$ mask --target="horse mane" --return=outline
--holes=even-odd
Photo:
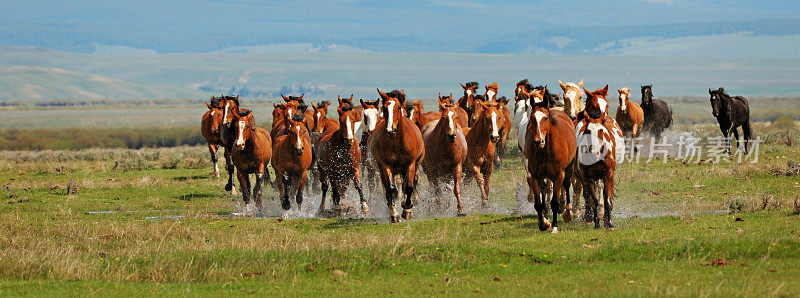
[[[405,102],[405,95],[400,90],[396,89],[388,93],[386,93],[387,96],[391,98],[396,98],[403,102]]]
[[[730,97],[730,95],[728,95],[723,87],[720,87],[720,88],[716,90],[712,90],[712,93],[714,93],[726,96],[726,97]]]
[[[364,103],[371,105],[377,105],[380,101],[380,99],[375,99],[372,101],[361,99]]]
[[[515,85],[519,86],[520,85],[524,85],[528,91],[532,91],[534,89],[532,85],[529,81],[528,79],[524,79],[520,81]]]
[[[305,113],[308,108],[308,105],[304,104],[301,104],[297,106],[298,111],[302,111],[300,112]]]
[[[472,81],[473,82],[468,82],[464,85],[467,87],[471,87],[476,86],[474,87],[478,88],[478,82]]]
[[[330,104],[329,101],[325,100],[320,102],[317,104],[317,107],[329,105]]]
[[[478,94],[474,96],[474,99],[478,100],[485,101],[485,99],[483,95]]]
[[[507,96],[503,96],[501,97],[496,99],[497,102],[502,103],[507,103],[509,100],[505,97]]]
[[[352,110],[355,108],[351,105],[344,105],[346,106],[342,106],[341,109],[342,111],[347,112]]]
[[[557,121],[555,117],[554,118],[552,112],[553,110],[549,107],[547,107],[549,117],[548,117],[552,125],[556,125],[557,123]]]
[[[304,102],[303,98],[296,96],[288,96],[288,97],[290,101],[293,100],[298,101],[300,103],[304,103]]]
[[[302,114],[294,114],[293,116],[292,114],[291,120],[297,122],[302,122],[305,118],[306,117]]]
[[[238,116],[243,117],[247,116],[251,114],[251,110],[247,109],[239,109],[238,112]]]
[[[221,103],[221,99],[212,96],[210,100],[210,105],[215,108],[222,108]]]
[[[406,111],[410,111],[414,109],[414,107],[413,103],[407,102],[404,107]]]
[[[551,94],[548,89],[545,88],[545,86],[540,85],[535,87],[529,90],[542,90],[544,89],[543,99],[543,103],[545,103],[548,109],[555,106],[556,102],[555,95]],[[531,106],[536,106],[533,104],[531,104]]]

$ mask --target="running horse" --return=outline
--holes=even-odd
[[[564,110],[573,120],[576,119],[579,113],[584,110],[583,102],[581,100],[584,80],[582,78],[581,81],[576,84],[571,82],[564,83],[559,79],[559,85],[563,92]]]
[[[572,208],[569,188],[576,169],[576,142],[574,125],[570,117],[564,112],[552,109],[544,102],[531,104],[532,109],[526,135],[524,151],[528,164],[526,170],[529,189],[528,200],[533,202],[538,215],[538,226],[541,231],[547,231],[552,226],[552,233],[558,233],[558,218],[562,205],[562,200],[566,202],[562,217],[566,223],[572,220]],[[546,198],[549,193],[550,183],[552,183],[552,199],[550,199],[553,221],[548,220],[545,215],[546,209]]]
[[[717,120],[726,142],[725,151],[730,154],[730,138],[731,134],[735,137],[737,144],[737,150],[740,146],[738,129],[741,125],[744,138],[744,149],[746,154],[748,151],[748,143],[752,138],[752,130],[750,120],[750,111],[749,104],[746,98],[739,96],[732,97],[728,95],[722,87],[716,90],[709,89],[710,99],[712,110],[712,114]]]
[[[290,197],[294,194],[296,206],[298,211],[302,209],[303,191],[308,180],[308,171],[312,163],[312,151],[309,133],[304,122],[305,114],[296,114],[290,115],[284,112],[284,122],[286,129],[286,134],[277,137],[275,141],[272,153],[272,164],[276,177],[276,185],[281,196],[281,206],[286,211],[291,209]]]
[[[222,143],[220,135],[220,130],[223,120],[223,115],[221,99],[212,96],[206,105],[208,109],[202,118],[201,125],[201,134],[207,142],[208,148],[210,153],[213,166],[213,170],[210,175],[219,179],[220,175],[218,166],[217,149]]]
[[[387,205],[390,211],[390,220],[393,224],[399,221],[395,201],[398,197],[398,191],[394,182],[396,175],[402,179],[403,192],[405,199],[401,205],[403,209],[402,218],[407,220],[411,218],[411,210],[416,200],[415,195],[415,189],[417,181],[417,171],[424,157],[424,145],[420,131],[413,122],[403,115],[403,111],[406,101],[404,92],[397,90],[385,94],[378,89],[383,105],[383,113],[385,118],[378,123],[378,128],[369,136],[370,151],[380,174],[380,178],[385,190]]]
[[[619,105],[615,117],[616,120],[622,130],[623,134],[626,138],[634,140],[635,143],[638,144],[638,138],[641,133],[644,120],[644,114],[642,108],[637,104],[630,101],[630,88],[619,88],[618,93]],[[638,150],[638,146],[633,146],[634,150]]]
[[[379,108],[379,100],[367,101],[360,99],[360,109],[364,124],[360,132],[358,130],[356,135],[360,135],[359,143],[362,159],[360,163],[362,168],[361,172],[367,181],[368,186],[370,190],[375,189],[377,184],[378,176],[377,170],[373,162],[369,148],[369,137],[377,127],[377,123],[381,120],[381,112]]]
[[[482,195],[482,206],[488,207],[489,186],[494,164],[495,147],[500,138],[499,129],[503,120],[503,116],[499,108],[499,104],[495,102],[481,102],[478,103],[480,107],[478,116],[473,127],[469,129],[465,137],[467,144],[467,155],[464,163],[464,167],[467,171],[466,176],[467,180],[473,177],[475,178]]]
[[[423,128],[422,132],[426,154],[422,164],[423,170],[429,181],[437,197],[437,203],[441,202],[440,182],[444,179],[453,179],[453,191],[457,204],[457,216],[464,216],[461,196],[462,166],[467,154],[467,143],[461,127],[456,120],[457,116],[456,111],[457,106],[448,100],[439,97],[439,111],[440,119],[429,122]]]
[[[224,189],[230,192],[231,195],[236,195],[236,190],[234,186],[233,178],[235,167],[230,153],[234,144],[236,137],[236,132],[233,128],[234,119],[239,111],[239,96],[234,97],[222,95],[220,99],[222,107],[223,117],[222,127],[220,129],[220,137],[222,144],[225,149],[226,166],[226,170],[228,173],[228,179]]]
[[[339,129],[339,122],[335,119],[327,117],[327,110],[329,105],[329,101],[323,101],[316,105],[312,103],[311,107],[313,111],[313,121],[311,126],[310,131],[314,133],[318,133],[323,135],[327,133],[330,133]]]
[[[265,129],[255,126],[255,121],[251,110],[241,109],[235,113],[231,127],[235,134],[235,142],[233,143],[231,155],[232,162],[235,166],[242,196],[245,206],[245,212],[248,213],[255,211],[260,213],[262,209],[262,186],[271,181],[267,166],[270,161],[272,153],[271,140],[268,133]],[[256,179],[251,192],[251,186],[249,178],[249,174],[256,174]],[[251,195],[255,202],[255,209],[254,211],[251,202]]]
[[[660,141],[663,131],[670,127],[672,123],[672,111],[664,100],[658,99],[653,99],[652,89],[652,85],[641,86],[642,100],[641,106],[644,116],[643,131],[655,136],[656,141]]]
[[[320,214],[324,211],[326,196],[329,184],[332,188],[331,193],[334,209],[338,209],[341,198],[346,191],[348,185],[352,181],[358,193],[363,214],[368,215],[370,211],[365,199],[362,188],[360,167],[361,153],[354,125],[358,112],[352,105],[340,105],[337,110],[339,117],[337,130],[323,136],[319,143],[319,179],[322,191],[322,198],[319,208]]]
[[[472,117],[473,113],[472,108],[473,102],[476,95],[476,91],[478,87],[478,83],[473,81],[474,82],[469,82],[465,84],[460,84],[464,91],[463,95],[458,101],[458,107],[464,110],[467,114],[467,118],[468,122]],[[472,124],[470,121],[468,124]]]
[[[494,81],[493,83],[485,86],[486,92],[485,90],[484,98],[488,101],[494,101],[499,103],[499,109],[502,114],[503,120],[500,124],[500,139],[497,144],[497,153],[494,161],[497,170],[502,170],[502,160],[506,150],[507,139],[512,127],[512,122],[511,113],[507,106],[509,100],[504,96],[497,99],[498,88],[498,84]]]

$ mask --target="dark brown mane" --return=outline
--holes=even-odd
[[[308,106],[304,104],[301,104],[297,106],[298,111],[303,112],[301,113],[305,113],[305,112],[308,108]]]
[[[305,119],[305,115],[303,114],[293,114],[291,118],[292,121],[301,122]]]
[[[238,114],[240,117],[244,117],[247,116],[251,114],[251,111],[248,109],[240,109],[238,110]]]
[[[355,108],[351,105],[346,105],[341,107],[341,110],[345,112],[353,110]]]
[[[304,103],[304,101],[302,97],[294,96],[289,96],[287,97],[291,100],[289,101],[298,101],[300,103]]]
[[[516,84],[517,86],[522,85],[526,87],[527,91],[531,91],[534,89],[532,85],[529,81],[528,79],[523,79]]]
[[[396,89],[392,91],[385,94],[392,98],[396,98],[401,101],[404,102],[405,102],[405,96],[402,91]]]
[[[377,105],[380,101],[380,99],[375,99],[372,101],[361,99],[363,102],[369,105]]]
[[[221,103],[221,99],[212,96],[210,100],[210,105],[215,108],[222,108]]]
[[[464,85],[469,88],[469,87],[473,87],[478,88],[479,86],[477,82],[473,81],[474,82],[469,82]]]

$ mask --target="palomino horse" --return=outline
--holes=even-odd
[[[610,212],[612,206],[613,182],[614,167],[609,162],[621,161],[625,154],[625,145],[622,130],[616,121],[608,115],[608,103],[606,97],[608,89],[607,85],[602,89],[598,89],[593,92],[583,89],[587,97],[584,111],[579,114],[576,123],[576,138],[579,142],[579,156],[583,193],[586,208],[584,218],[585,222],[594,220],[596,227],[600,227],[597,208],[599,203],[601,207],[605,205],[608,211],[605,218],[607,227],[611,227]],[[594,190],[594,186],[598,180],[603,180],[605,188],[608,182],[612,184],[612,190],[605,189],[604,197],[608,196],[605,201],[598,203]],[[590,128],[585,128],[591,123],[597,123],[601,125],[594,125]],[[595,164],[602,160],[602,165]]]
[[[461,127],[456,120],[456,106],[447,100],[440,97],[439,104],[440,119],[429,122],[424,126],[422,131],[426,153],[422,166],[425,173],[437,197],[437,203],[441,202],[440,183],[442,179],[453,179],[453,191],[457,204],[457,216],[464,216],[461,198],[462,165],[467,153],[467,143]]]
[[[352,105],[343,105],[338,108],[339,120],[337,130],[322,137],[319,147],[320,153],[319,162],[319,178],[322,188],[322,199],[319,208],[320,213],[324,212],[326,195],[329,184],[332,188],[331,192],[334,209],[338,209],[341,197],[346,191],[348,184],[352,181],[358,193],[362,210],[365,215],[370,213],[362,190],[360,164],[361,153],[355,131],[355,122],[358,113]]]
[[[728,95],[722,87],[717,90],[713,90],[709,89],[710,99],[713,115],[717,120],[726,142],[725,150],[730,154],[730,140],[729,138],[732,133],[735,138],[737,143],[737,149],[740,147],[738,129],[741,125],[744,138],[744,150],[748,153],[748,143],[752,137],[752,132],[750,120],[750,113],[749,104],[746,98],[739,96],[732,97]]]
[[[548,185],[552,182],[552,199],[550,200],[553,219],[552,224],[553,228],[552,233],[558,233],[558,222],[557,218],[564,196],[566,196],[566,207],[562,216],[567,223],[572,220],[572,210],[569,187],[576,168],[576,142],[573,123],[569,116],[562,111],[552,110],[544,104],[532,105],[533,109],[527,129],[524,154],[527,158],[528,165],[526,169],[529,192],[528,200],[533,202],[538,215],[538,226],[541,231],[547,231],[552,223],[545,217],[546,207],[546,195],[550,193]]]
[[[313,110],[313,123],[311,126],[311,132],[314,132],[322,134],[330,133],[339,129],[339,122],[332,118],[327,118],[327,110],[329,105],[329,101],[321,101],[318,105],[312,104],[311,106]]]
[[[656,141],[660,141],[662,132],[672,125],[672,111],[664,100],[658,99],[653,99],[652,89],[652,85],[646,85],[641,87],[642,99],[641,107],[644,114],[644,119],[643,128],[644,132],[655,135]]]
[[[220,129],[220,138],[225,149],[226,165],[226,170],[228,173],[228,179],[224,189],[230,192],[231,196],[236,194],[236,192],[233,181],[235,166],[231,158],[231,150],[237,134],[232,125],[235,118],[239,111],[239,96],[234,97],[232,96],[226,96],[222,95],[221,97],[223,110],[223,121],[222,126]]]
[[[483,102],[479,102],[480,107],[478,116],[473,127],[469,129],[465,137],[467,144],[468,151],[464,165],[468,179],[474,176],[481,191],[482,195],[482,203],[485,208],[488,204],[489,188],[491,175],[493,170],[495,150],[495,143],[500,140],[499,127],[503,120],[503,116],[499,109],[499,104],[495,102]]]
[[[270,161],[272,153],[271,141],[269,135],[265,129],[255,126],[255,121],[251,111],[243,109],[236,112],[231,126],[235,134],[235,141],[232,148],[231,156],[237,172],[237,177],[245,206],[246,214],[254,211],[250,203],[251,196],[249,174],[256,174],[256,180],[252,190],[252,196],[255,200],[255,211],[261,212],[262,206],[262,185],[270,181],[269,170],[268,172],[267,165]]]
[[[458,107],[462,108],[467,114],[467,118],[468,120],[472,118],[473,111],[472,111],[471,107],[473,104],[474,97],[477,95],[476,91],[478,87],[478,83],[473,81],[474,82],[469,82],[465,84],[460,84],[464,91],[463,95],[458,101]]]
[[[577,83],[567,82],[566,84],[559,80],[559,85],[563,92],[564,107],[565,111],[572,119],[576,119],[579,113],[584,110],[583,103],[581,99],[582,95],[582,90],[584,81],[582,78],[581,81]]]
[[[360,132],[358,130],[356,135],[360,135],[359,141],[359,145],[362,158],[360,164],[362,168],[361,172],[366,179],[369,190],[374,190],[377,184],[378,176],[377,169],[373,163],[369,147],[369,137],[376,128],[378,123],[381,119],[381,113],[379,107],[379,100],[369,101],[365,101],[361,98],[360,103],[360,108],[364,124]]]
[[[208,110],[202,117],[201,126],[201,132],[204,138],[207,142],[213,165],[213,170],[211,174],[214,177],[220,177],[218,165],[217,150],[218,146],[223,144],[220,135],[220,129],[223,119],[223,113],[220,99],[212,96],[209,103],[206,103]]]
[[[618,88],[619,100],[619,106],[615,116],[616,120],[623,132],[623,135],[630,139],[634,139],[634,143],[639,141],[634,138],[638,138],[642,130],[642,126],[644,122],[644,116],[642,108],[637,104],[630,101],[630,88]],[[634,146],[634,150],[638,150],[638,147]]]
[[[410,219],[411,213],[415,200],[416,173],[424,157],[424,147],[421,133],[411,120],[403,116],[403,111],[406,101],[404,92],[395,90],[387,94],[377,90],[383,102],[383,113],[385,118],[378,123],[378,128],[370,135],[370,151],[380,174],[381,181],[384,187],[387,201],[387,205],[390,210],[390,219],[392,223],[399,222],[395,202],[398,196],[398,191],[394,184],[394,176],[401,176],[403,183],[403,193],[406,199],[401,205],[404,209],[402,215],[403,219]]]
[[[301,211],[303,196],[303,191],[308,179],[308,170],[312,162],[312,151],[310,137],[305,124],[302,122],[305,118],[304,114],[295,114],[291,116],[285,114],[284,123],[286,127],[287,133],[276,138],[272,154],[272,166],[275,172],[277,188],[281,195],[281,207],[287,211],[291,209],[290,196],[294,193],[297,209]]]

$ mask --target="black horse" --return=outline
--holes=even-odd
[[[643,109],[644,117],[643,130],[645,133],[649,133],[655,136],[657,142],[660,141],[662,132],[672,125],[672,111],[664,100],[658,99],[653,100],[652,89],[652,85],[646,85],[641,87],[642,99],[641,108]]]
[[[717,119],[721,130],[726,140],[726,152],[731,153],[730,148],[730,138],[731,132],[737,141],[737,148],[739,148],[739,136],[737,128],[741,125],[744,138],[744,149],[746,154],[748,151],[748,143],[752,138],[752,130],[750,120],[750,111],[749,104],[746,98],[739,96],[732,97],[725,93],[724,89],[720,87],[717,91],[709,89],[711,107],[713,116]]]

